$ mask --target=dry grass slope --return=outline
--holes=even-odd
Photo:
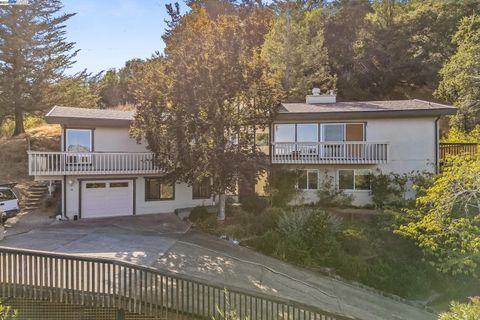
[[[18,183],[21,189],[21,185],[28,184],[33,181],[33,178],[28,176],[28,162],[27,152],[29,145],[31,150],[46,151],[56,151],[60,149],[60,126],[56,125],[48,125],[44,124],[33,128],[28,129],[26,134],[12,138],[5,139],[5,138],[0,139],[0,183],[9,183],[14,182]]]

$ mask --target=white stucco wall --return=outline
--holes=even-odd
[[[365,120],[367,124],[366,129],[366,141],[377,142],[388,142],[390,145],[389,163],[376,166],[385,172],[408,173],[412,171],[435,170],[434,166],[436,150],[435,139],[436,139],[435,122],[436,118],[409,118],[377,119]]]
[[[378,168],[384,173],[389,173],[391,172],[400,174],[426,170],[431,172],[435,171],[436,142],[435,117],[427,118],[397,118],[365,119],[355,120],[355,122],[362,122],[366,123],[366,134],[365,138],[367,142],[384,142],[389,143],[389,160],[387,164],[369,165],[288,165],[287,168],[297,169],[318,169],[320,180],[326,171],[332,177],[337,185],[338,183],[338,169],[369,169],[375,172]],[[353,195],[354,199],[353,204],[361,206],[371,202],[371,196],[369,191],[359,190],[361,191],[345,191],[345,193]],[[300,195],[294,203],[296,204],[318,202],[317,190],[305,190],[300,192]],[[413,191],[409,190],[405,196],[413,196]],[[334,121],[340,123],[350,121]],[[316,121],[311,121],[306,123],[313,123]]]
[[[167,213],[173,212],[176,209],[186,208],[204,205],[213,205],[213,199],[192,199],[192,188],[185,183],[177,183],[175,186],[175,200],[155,201],[145,201],[145,180],[144,176],[137,176],[135,180],[136,190],[135,199],[136,213],[137,215],[144,214]],[[119,175],[113,176],[95,175],[97,176],[67,176],[66,198],[67,202],[66,211],[68,218],[73,219],[74,216],[79,214],[79,188],[80,184],[78,179],[85,180],[91,179],[98,183],[100,179],[108,180],[111,179],[123,179],[127,180],[132,179],[132,176],[123,176]],[[72,184],[68,183],[72,180]]]
[[[137,143],[135,139],[129,137],[129,128],[111,128],[101,127],[95,129],[94,134],[94,151],[99,152],[148,152],[145,142]]]
[[[91,128],[93,131],[93,139],[94,151],[99,152],[148,152],[147,147],[146,141],[141,141],[141,143],[137,143],[135,139],[131,138],[129,134],[129,127],[99,127],[97,128]],[[61,137],[61,146],[65,145],[64,144],[64,130],[62,130]]]

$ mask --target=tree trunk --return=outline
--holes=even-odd
[[[226,199],[226,195],[224,194],[219,194],[218,198],[218,211],[217,220],[220,221],[224,221],[225,219],[225,211]]]
[[[24,133],[25,133],[24,125],[23,120],[23,114],[22,110],[15,109],[15,125],[13,135],[14,136]]]

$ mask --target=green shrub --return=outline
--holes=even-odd
[[[205,220],[207,217],[213,215],[209,213],[207,208],[203,206],[197,206],[191,210],[189,215],[188,219],[193,222],[198,222],[202,220]]]
[[[7,305],[4,305],[1,300],[0,303],[0,320],[11,320],[16,318],[17,316],[17,310],[15,310],[11,307]]]
[[[277,226],[278,221],[280,217],[284,215],[284,209],[275,207],[270,207],[265,210],[259,214],[254,216],[250,223],[250,232],[256,235],[261,235],[273,229]]]
[[[445,313],[443,313],[439,316],[439,320],[476,320],[480,319],[480,297],[471,297],[470,302],[466,303],[452,302],[451,307],[449,311]]]
[[[369,265],[364,258],[349,254],[340,250],[336,252],[333,258],[331,266],[335,269],[336,273],[340,275],[346,279],[359,280],[365,277],[366,274],[368,274]]]
[[[369,240],[367,235],[365,229],[357,226],[349,226],[343,229],[338,233],[337,237],[342,247],[347,253],[352,254],[358,254],[364,251],[367,246],[368,248],[368,242]]]
[[[344,191],[337,188],[334,181],[334,178],[327,173],[329,172],[325,172],[320,184],[318,194],[319,200],[317,203],[317,205],[323,208],[344,207],[352,206],[353,199],[353,195],[347,195]]]
[[[261,197],[254,195],[256,196],[251,196],[245,197],[242,200],[241,205],[244,210],[251,213],[256,213],[258,214],[262,212],[268,207],[269,203],[268,199]]]
[[[267,255],[277,255],[276,252],[278,245],[282,241],[282,236],[277,231],[271,230],[266,232],[263,236],[249,240],[245,242],[246,245],[254,247],[258,251]]]
[[[266,191],[269,195],[272,206],[280,207],[284,208],[298,195],[299,191],[296,187],[299,175],[298,171],[284,169],[280,168],[273,168],[268,176],[267,182]]]
[[[372,200],[376,208],[382,209],[388,204],[394,203],[399,201],[404,195],[405,186],[406,182],[401,184],[402,181],[399,175],[391,173],[389,174],[385,174],[378,170],[377,169],[377,173],[370,175],[370,180]]]
[[[310,216],[313,211],[311,208],[305,207],[297,207],[287,211],[281,216],[278,222],[278,229],[281,234],[288,237],[289,236],[298,234],[302,234],[306,228],[309,221]]]
[[[277,229],[282,237],[283,241],[279,243],[277,249],[282,258],[298,263],[317,266],[328,262],[338,246],[335,236],[336,231],[340,228],[341,222],[339,219],[327,213],[323,210],[317,207],[296,207],[288,211],[279,218]]]
[[[327,260],[333,252],[338,246],[335,235],[341,226],[341,220],[336,216],[331,215],[325,211],[314,208],[308,218],[304,231],[304,240],[307,244],[312,252],[311,254],[321,252],[322,256],[327,256]]]
[[[415,199],[405,199],[408,183],[412,184],[412,191],[414,191],[417,196],[424,194],[425,191],[432,183],[433,174],[425,171],[423,172],[412,172],[408,174],[397,174],[393,173],[385,174],[378,170],[375,174],[371,174],[370,178],[372,201],[376,208],[382,209],[387,207],[400,208],[409,208],[413,207],[415,203]]]
[[[277,242],[277,246],[275,251],[275,255],[283,259],[296,264],[307,266],[311,265],[312,258],[311,257],[311,252],[304,240],[303,234],[293,233],[286,236],[282,236],[279,242]]]

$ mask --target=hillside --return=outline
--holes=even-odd
[[[33,177],[28,176],[28,160],[27,151],[30,145],[30,150],[49,151],[55,151],[60,149],[60,126],[56,125],[51,125],[43,124],[36,127],[28,129],[26,134],[12,138],[0,138],[0,184],[5,183],[18,183],[17,188],[23,196],[24,191],[33,181]]]

